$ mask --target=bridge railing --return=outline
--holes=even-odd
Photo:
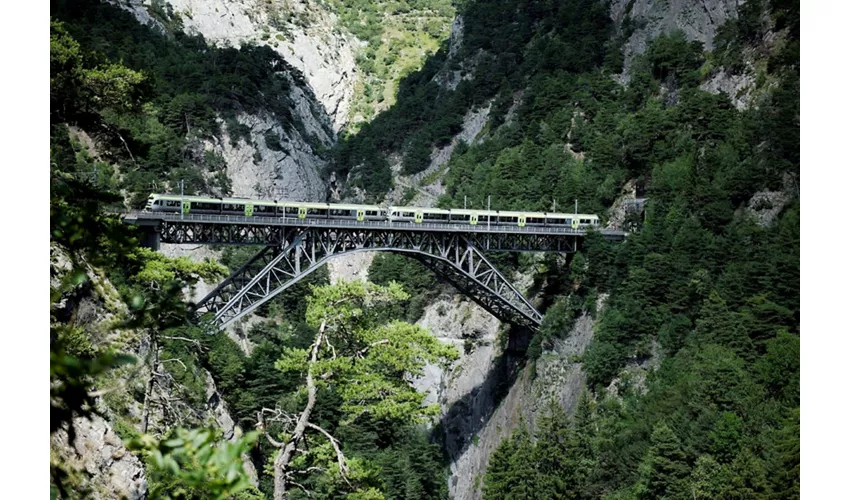
[[[568,235],[582,236],[587,234],[587,230],[568,227],[542,226],[530,226],[492,225],[488,226],[486,222],[476,225],[457,223],[444,223],[422,222],[422,223],[368,220],[362,221],[330,219],[254,216],[219,215],[207,214],[177,214],[157,212],[135,212],[129,215],[130,218],[153,220],[163,220],[173,222],[203,222],[240,225],[277,225],[299,227],[355,228],[446,232],[527,234]],[[622,231],[601,230],[605,234],[622,233]]]

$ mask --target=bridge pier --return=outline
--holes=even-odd
[[[160,243],[161,239],[159,230],[157,228],[145,227],[143,230],[141,239],[140,240],[140,246],[156,251],[160,250]]]

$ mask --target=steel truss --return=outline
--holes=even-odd
[[[395,247],[397,238],[407,241],[417,241],[427,245],[433,245],[435,241],[453,237],[465,237],[478,249],[489,251],[528,252],[576,252],[578,238],[585,236],[579,233],[513,232],[493,232],[471,231],[469,227],[460,226],[449,231],[436,231],[407,227],[403,229],[394,228],[356,227],[301,226],[233,224],[219,224],[206,222],[162,220],[158,225],[159,240],[164,243],[224,244],[284,246],[286,242],[286,235],[295,229],[305,229],[329,231],[348,235],[359,234],[361,238],[367,238],[386,243],[388,247]]]
[[[198,313],[211,314],[214,325],[221,329],[252,311],[302,279],[334,257],[359,251],[386,251],[406,254],[418,260],[441,276],[501,320],[535,329],[541,324],[542,315],[486,258],[479,249],[482,243],[491,248],[495,245],[499,251],[517,251],[536,244],[557,246],[559,251],[575,251],[576,239],[561,241],[547,236],[517,235],[509,241],[496,235],[453,233],[310,227],[281,227],[271,228],[277,231],[280,243],[267,246],[247,263],[198,303]],[[185,242],[172,240],[164,227],[162,233],[164,242]]]

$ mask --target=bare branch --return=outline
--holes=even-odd
[[[363,358],[367,354],[370,349],[378,345],[386,344],[391,341],[388,339],[383,339],[372,343],[365,348],[357,352],[355,355],[356,358]]]
[[[292,481],[290,480],[289,482],[294,485],[298,487],[305,492],[306,495],[310,498],[312,498],[312,496],[310,492],[302,485],[294,481]]]
[[[271,437],[271,434],[266,431],[265,424],[263,416],[263,411],[269,410],[265,408],[257,413],[258,422],[256,427],[264,434],[271,445],[277,448],[283,448],[284,444],[277,441]]]
[[[204,349],[204,347],[200,341],[196,339],[187,338],[187,337],[174,336],[170,336],[160,335],[160,338],[172,340],[177,340],[186,342],[194,344],[198,349]]]
[[[327,325],[326,321],[322,321],[314,343],[311,347],[311,357],[307,370],[306,381],[308,397],[307,405],[301,413],[291,437],[284,448],[275,459],[274,500],[281,500],[286,497],[287,475],[286,477],[287,468],[296,450],[298,442],[303,439],[311,414],[316,403],[317,389],[313,376],[313,368],[317,361],[319,349],[322,344],[325,334]]]
[[[346,460],[340,448],[337,440],[329,433],[317,425],[307,422],[307,427],[318,431],[325,435],[331,443],[336,453],[341,473],[348,483],[346,476],[348,473],[348,469],[346,464]]]
[[[337,356],[336,351],[334,347],[330,342],[328,336],[325,336],[325,341],[327,346],[331,349],[332,353],[332,359],[336,360]]]
[[[180,364],[186,372],[188,369],[184,363],[183,362],[183,361],[177,358],[172,358],[170,359],[160,361],[160,365],[161,364],[168,362],[176,362]]]

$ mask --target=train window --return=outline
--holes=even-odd
[[[451,220],[456,221],[464,221],[468,219],[468,215],[458,214],[452,214],[451,216]]]
[[[289,215],[296,215],[298,212],[298,208],[296,207],[285,207],[285,213]]]
[[[404,217],[413,217],[414,215],[414,213],[412,212],[403,212],[402,215]]]

